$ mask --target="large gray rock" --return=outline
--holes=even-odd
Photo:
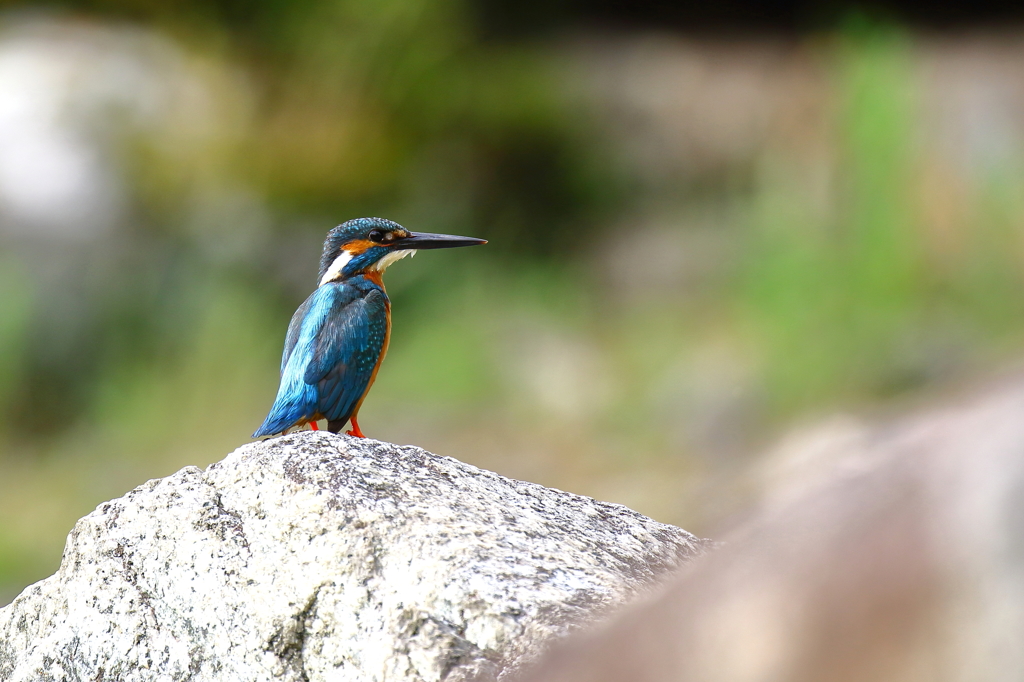
[[[81,519],[70,534],[60,571],[31,587],[0,612],[0,680],[72,680],[448,680],[503,678],[540,652],[549,641],[633,595],[699,551],[701,542],[685,531],[650,520],[626,508],[506,478],[419,449],[317,432],[305,432],[245,446],[205,471],[191,466],[167,478],[149,482]]]
[[[907,416],[876,422],[839,418],[788,439],[765,462],[766,496],[742,524],[722,534],[723,546],[670,579],[656,598],[637,601],[592,630],[559,642],[524,682],[1024,682],[1024,372]]]

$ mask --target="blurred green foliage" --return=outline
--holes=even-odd
[[[833,57],[838,94],[838,154],[833,203],[826,212],[816,207],[813,181],[773,164],[765,164],[752,207],[752,241],[744,276],[741,316],[750,320],[754,346],[760,349],[764,385],[770,388],[775,411],[785,415],[816,405],[832,405],[884,398],[929,385],[1012,348],[1019,348],[1024,310],[1020,225],[1020,169],[1012,166],[989,169],[967,199],[969,216],[940,216],[942,221],[961,219],[955,244],[944,244],[928,202],[949,202],[923,186],[929,161],[921,134],[921,101],[909,54],[910,38],[891,29],[858,30],[840,44]]]
[[[471,234],[493,240],[483,249],[424,254],[387,274],[395,314],[392,350],[360,418],[366,432],[381,439],[408,441],[512,475],[621,502],[698,531],[716,512],[701,508],[700,487],[753,441],[794,416],[877,401],[957,376],[1018,352],[1024,343],[1020,230],[1022,169],[1012,164],[989,169],[963,192],[952,244],[934,229],[930,158],[920,136],[921,102],[909,35],[884,27],[860,27],[818,42],[815,53],[833,93],[826,161],[771,147],[733,176],[671,188],[682,204],[721,204],[715,228],[730,244],[709,283],[686,294],[652,285],[629,297],[609,282],[612,260],[630,248],[655,254],[664,235],[621,232],[646,201],[577,89],[566,83],[564,58],[555,45],[484,41],[469,5],[453,0],[159,3],[98,0],[51,5],[95,21],[143,24],[183,45],[194,71],[221,95],[214,107],[226,124],[199,144],[140,133],[125,134],[116,147],[131,188],[131,218],[118,234],[95,245],[34,253],[7,248],[0,261],[0,600],[55,569],[64,535],[77,517],[146,479],[215,460],[247,440],[274,398],[283,332],[292,311],[313,286],[320,239],[330,226],[357,215],[385,215],[418,230]],[[50,279],[33,277],[40,261],[59,273]],[[629,280],[646,281],[642,265]]]
[[[915,220],[913,173],[915,138],[915,84],[911,75],[903,37],[882,32],[842,45],[835,56],[836,84],[839,90],[838,151],[841,174],[837,179],[835,210],[813,215],[813,201],[804,188],[776,168],[768,168],[755,202],[753,226],[756,233],[747,281],[748,313],[755,318],[766,355],[765,363],[778,407],[785,410],[851,395],[860,397],[890,393],[916,381],[913,359],[900,356],[915,345],[910,335],[919,332],[930,304],[924,259],[925,238]]]

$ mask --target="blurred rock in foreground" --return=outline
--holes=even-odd
[[[66,680],[452,680],[501,678],[540,652],[543,643],[633,595],[701,550],[699,540],[682,530],[655,522],[626,508],[506,478],[419,449],[317,432],[304,432],[243,447],[205,472],[191,466],[168,478],[152,481],[84,517],[70,534],[60,571],[31,587],[0,612],[0,679],[7,681]]]
[[[659,594],[626,608],[603,626],[560,643],[526,680],[530,682],[766,682],[770,681],[981,682],[1024,679],[1024,379],[1017,377],[949,406],[870,428],[847,419],[789,441],[769,461],[771,488],[762,505],[712,553],[680,574]]]

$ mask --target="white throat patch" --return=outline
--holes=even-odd
[[[417,250],[400,250],[389,253],[372,265],[370,269],[382,272],[392,264],[408,256],[414,256]]]

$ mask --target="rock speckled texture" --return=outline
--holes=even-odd
[[[151,481],[83,518],[71,532],[59,572],[29,588],[0,613],[0,680],[104,680],[453,680],[503,678],[544,649],[544,643],[620,603],[700,551],[701,543],[685,531],[653,521],[623,507],[509,479],[422,450],[319,432],[305,432],[245,446],[205,472],[192,466],[164,479]]]

